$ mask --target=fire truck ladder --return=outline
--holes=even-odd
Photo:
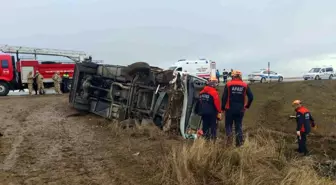
[[[4,53],[16,53],[17,57],[18,57],[19,54],[32,54],[35,56],[35,60],[37,55],[41,55],[58,56],[66,57],[76,62],[82,62],[86,57],[86,53],[82,51],[64,50],[55,49],[39,48],[29,47],[19,46],[1,45],[0,47],[0,51]]]

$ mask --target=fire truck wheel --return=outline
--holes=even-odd
[[[5,82],[0,82],[0,96],[6,96],[9,92],[9,87],[7,83]]]

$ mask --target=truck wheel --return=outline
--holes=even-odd
[[[91,68],[95,68],[95,70],[98,66],[98,64],[91,62],[82,62],[81,65],[85,67]]]
[[[333,79],[333,75],[330,75],[329,78],[329,80],[332,80]]]
[[[0,96],[4,96],[8,95],[9,91],[9,87],[7,83],[5,82],[0,82]]]
[[[315,80],[320,80],[320,77],[317,75],[315,78]]]
[[[163,84],[167,84],[172,80],[174,79],[173,71],[171,70],[166,70],[161,72],[160,72],[157,74],[155,79],[157,83]]]
[[[139,72],[143,72],[144,73],[149,74],[150,70],[150,65],[148,63],[144,62],[137,62],[132,64],[128,66],[127,65],[126,71],[128,75],[133,76],[137,73]]]

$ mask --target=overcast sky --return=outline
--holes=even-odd
[[[92,54],[94,59],[102,59],[105,63],[120,64],[128,64],[138,61],[145,61],[153,65],[167,68],[180,58],[192,59],[204,57],[217,61],[217,67],[221,69],[226,68],[240,69],[244,74],[266,67],[270,60],[272,69],[285,75],[291,76],[300,75],[309,68],[318,65],[336,65],[336,0],[207,0],[76,0],[10,0],[1,3],[2,9],[0,44],[5,44],[65,49],[82,50]]]

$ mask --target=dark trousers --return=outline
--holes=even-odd
[[[301,134],[301,137],[297,136],[298,142],[298,152],[300,153],[304,153],[306,155],[308,154],[308,150],[306,144],[307,138],[307,134],[304,132],[299,133]]]
[[[220,83],[220,79],[221,78],[217,77],[218,83]]]
[[[234,112],[229,110],[225,112],[225,126],[226,134],[228,138],[228,145],[230,145],[232,144],[233,136],[232,132],[233,124],[235,129],[235,134],[236,146],[241,146],[243,143],[243,136],[242,123],[244,115],[244,112]]]
[[[217,115],[215,114],[213,115],[203,115],[202,118],[203,128],[202,128],[204,135],[206,139],[211,139],[215,140],[216,139],[217,129]]]
[[[35,92],[35,95],[37,95],[38,89],[37,88],[37,84],[35,83],[33,83],[33,88]]]
[[[68,91],[68,86],[69,80],[67,78],[63,78],[62,80],[63,84],[63,93],[67,93],[69,90]]]
[[[226,83],[227,81],[227,76],[224,76],[223,78],[223,82]]]

